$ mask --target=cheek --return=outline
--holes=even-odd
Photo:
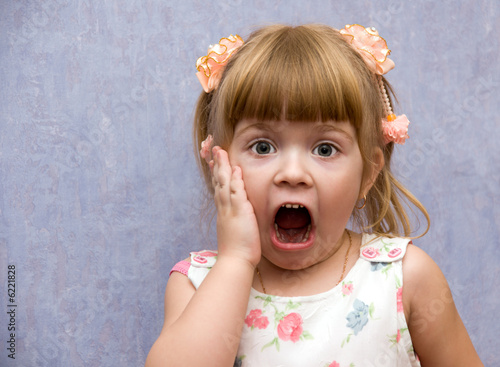
[[[332,184],[328,185],[319,194],[320,198],[322,197],[329,200],[320,200],[320,203],[334,203],[332,210],[343,217],[347,213],[351,213],[358,199],[361,187],[362,180],[361,179],[361,171],[347,171],[348,173],[339,177],[331,179]]]
[[[339,184],[334,187],[332,186],[325,191],[318,193],[319,199],[319,205],[325,207],[326,210],[336,217],[340,216],[341,217],[351,213],[357,200],[359,191],[356,185],[352,185],[352,182],[344,182],[346,183]]]
[[[243,165],[241,166],[243,178],[244,185],[248,200],[249,200],[259,218],[262,214],[266,212],[267,195],[267,189],[266,180],[262,173],[262,171],[256,168]]]
[[[258,201],[262,199],[262,191],[261,189],[262,185],[259,179],[257,174],[251,170],[242,168],[244,186],[247,194],[248,199],[252,204],[254,206],[260,202]]]
[[[237,166],[241,168],[242,172],[243,179],[247,193],[253,191],[256,185],[261,182],[259,174],[261,168],[259,166],[256,162],[241,154],[231,154],[228,151],[230,165],[233,167]]]

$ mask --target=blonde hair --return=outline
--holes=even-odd
[[[209,191],[213,193],[209,168],[205,161],[200,159],[198,152],[201,143],[209,133],[213,135],[215,144],[227,149],[232,140],[235,126],[241,119],[304,121],[349,121],[355,128],[366,175],[375,167],[374,153],[378,146],[383,152],[385,164],[366,198],[366,207],[362,210],[354,209],[352,217],[355,224],[366,231],[387,236],[409,236],[412,231],[410,220],[402,202],[406,200],[423,213],[427,221],[427,228],[422,237],[428,230],[430,221],[425,207],[392,175],[390,166],[394,143],[384,144],[380,122],[384,116],[384,107],[377,81],[360,56],[345,40],[338,30],[322,25],[313,25],[293,27],[281,25],[268,26],[252,33],[246,42],[229,60],[217,89],[209,93],[202,92],[197,103],[194,128],[195,152]],[[390,85],[383,79],[387,89],[392,93]]]

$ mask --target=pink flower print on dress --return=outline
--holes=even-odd
[[[389,341],[391,345],[392,346],[393,346],[399,343],[401,339],[401,334],[402,332],[406,332],[409,329],[405,328],[400,328],[402,329],[397,329],[397,333],[390,336],[389,337]]]
[[[340,367],[340,364],[338,362],[334,361],[327,367]]]
[[[262,310],[258,309],[253,309],[255,310],[251,310],[245,319],[245,323],[248,327],[252,328],[256,327],[259,329],[265,329],[269,325],[269,321],[267,317],[266,316],[262,316]]]
[[[352,282],[351,282],[344,284],[343,282],[342,287],[342,292],[344,296],[350,295],[353,291],[353,286]]]
[[[299,341],[301,335],[303,330],[302,325],[303,321],[301,316],[297,313],[290,313],[281,320],[277,328],[278,336],[281,340],[286,341],[290,340],[295,343],[295,342]]]
[[[268,318],[265,316],[258,318],[254,321],[254,326],[260,329],[265,329],[269,324]]]
[[[397,291],[397,312],[399,313],[404,312],[404,309],[402,299],[402,292],[403,288],[401,286]]]
[[[371,247],[367,247],[362,251],[362,255],[367,258],[369,259],[373,259],[380,255],[380,253],[378,249]]]

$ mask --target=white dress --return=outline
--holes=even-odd
[[[410,240],[402,238],[387,238],[364,234],[359,259],[340,284],[326,292],[310,296],[286,297],[264,294],[252,288],[235,366],[266,366],[335,367],[354,366],[358,367],[387,366],[421,366],[414,350],[402,306],[402,260]],[[218,253],[211,251],[191,252],[191,263],[178,263],[172,271],[180,271],[187,275],[195,287],[199,286],[216,261]]]

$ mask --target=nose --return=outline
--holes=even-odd
[[[301,186],[306,187],[312,186],[313,182],[310,163],[304,155],[296,151],[294,152],[289,152],[282,154],[281,159],[277,162],[279,166],[274,177],[274,183],[277,185]]]

